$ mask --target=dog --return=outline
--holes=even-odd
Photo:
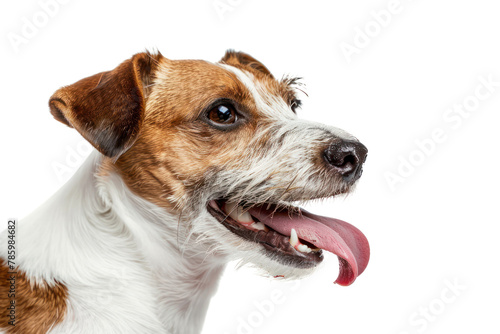
[[[43,205],[17,224],[14,237],[6,231],[2,234],[0,281],[1,333],[67,333],[200,333],[208,306],[228,261],[236,260],[259,267],[271,277],[298,278],[310,274],[323,258],[323,249],[339,256],[340,269],[336,284],[349,285],[365,270],[369,259],[369,246],[366,238],[357,228],[343,221],[316,215],[300,208],[299,204],[350,192],[361,175],[368,149],[353,136],[338,128],[298,119],[296,112],[301,104],[298,94],[300,79],[292,77],[275,78],[263,64],[246,53],[228,50],[218,63],[199,60],[169,60],[157,52],[138,53],[112,70],[91,76],[56,91],[49,101],[50,112],[56,120],[78,131],[95,149],[71,179]]]

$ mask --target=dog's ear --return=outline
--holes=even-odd
[[[239,51],[235,51],[230,49],[231,50],[227,50],[220,62],[238,67],[240,66],[250,68],[259,72],[263,73],[268,76],[273,77],[270,71],[259,61],[254,58],[248,54]]]
[[[159,52],[154,55],[148,52],[134,55],[131,59],[126,60],[113,70],[97,74],[83,79],[71,85],[63,87],[56,91],[49,100],[50,110],[55,119],[75,129],[99,151],[105,155],[116,159],[129,148],[133,145],[139,133],[144,116],[145,102],[154,73],[162,56]]]

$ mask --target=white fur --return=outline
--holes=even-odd
[[[43,205],[19,223],[17,234],[19,256],[17,261],[21,270],[35,282],[53,284],[56,280],[67,286],[69,292],[68,313],[62,323],[54,327],[51,333],[63,334],[74,333],[200,333],[210,298],[214,294],[226,261],[217,256],[207,257],[205,253],[206,245],[194,243],[182,254],[177,244],[177,231],[178,217],[174,217],[158,207],[132,194],[118,175],[97,176],[101,158],[100,153],[94,152],[69,182],[65,185]],[[0,256],[6,258],[6,247],[1,247]],[[5,231],[1,237],[5,239]]]

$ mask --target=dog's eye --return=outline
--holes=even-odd
[[[302,101],[298,99],[294,99],[291,103],[291,108],[294,113],[296,112],[296,109],[300,108],[302,104]]]
[[[234,109],[231,105],[223,104],[215,107],[211,109],[208,113],[208,119],[217,124],[220,124],[227,125],[235,123],[237,119],[237,115],[235,110]]]

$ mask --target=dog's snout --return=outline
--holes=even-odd
[[[356,141],[351,141],[344,140],[333,142],[324,152],[325,161],[336,171],[341,174],[345,181],[353,181],[360,177],[362,172],[362,166],[366,159],[368,150],[364,145]]]

